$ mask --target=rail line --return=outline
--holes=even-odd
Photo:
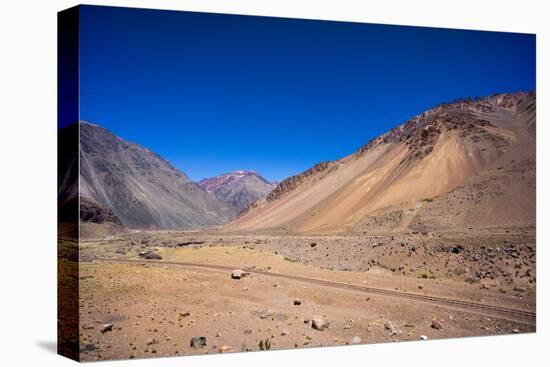
[[[336,288],[357,291],[377,295],[395,298],[414,300],[422,302],[475,313],[487,316],[497,317],[530,325],[536,325],[536,312],[474,302],[442,297],[378,288],[338,282],[322,279],[268,271],[251,268],[242,268],[248,272],[271,277],[293,280],[311,284]],[[101,258],[94,261],[119,263],[142,264],[169,265],[220,271],[234,271],[235,267],[220,265],[154,260],[111,259]]]

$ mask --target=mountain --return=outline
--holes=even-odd
[[[527,226],[535,224],[535,187],[536,93],[521,93],[498,94],[483,98],[463,99],[440,105],[412,118],[401,125],[374,139],[350,155],[336,161],[322,162],[302,173],[282,181],[264,200],[257,203],[246,213],[225,227],[229,231],[275,231],[301,233],[382,233],[415,230],[419,231],[504,226]]]
[[[199,181],[199,185],[208,191],[214,194],[221,200],[227,204],[233,211],[235,216],[247,209],[253,203],[266,197],[276,185],[268,181],[254,171],[240,170],[235,171]]]
[[[223,224],[232,216],[232,212],[223,202],[194,182],[164,159],[148,149],[115,136],[105,128],[85,122],[80,122],[80,202],[81,220],[88,219],[96,222],[106,219],[111,222],[120,222],[130,228],[182,229]]]

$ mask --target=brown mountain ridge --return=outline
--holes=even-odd
[[[326,233],[395,232],[412,229],[421,231],[433,228],[441,229],[501,226],[529,226],[535,224],[535,117],[536,93],[498,94],[483,98],[463,99],[440,105],[414,117],[365,145],[352,154],[339,160],[320,163],[305,172],[282,181],[264,200],[257,203],[246,213],[225,227],[232,231],[273,231],[295,233]]]

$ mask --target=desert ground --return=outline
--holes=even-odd
[[[78,278],[80,315],[79,338],[80,359],[86,361],[265,350],[404,341],[535,332],[535,244],[534,227],[455,232],[406,232],[389,236],[295,236],[275,234],[242,234],[217,231],[134,231],[98,238],[90,238],[80,243]],[[240,269],[245,274],[237,280],[232,272]]]

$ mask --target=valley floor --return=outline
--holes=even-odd
[[[215,232],[197,232],[141,231],[80,243],[80,358],[85,361],[261,350],[260,343],[273,349],[296,348],[518,333],[535,332],[535,241],[533,228],[503,228],[496,230],[454,233],[409,233],[385,236],[318,236],[244,235]],[[250,273],[240,279],[232,279],[230,269],[241,269]],[[492,309],[466,306],[453,300],[499,307]],[[440,296],[445,302],[414,298],[408,296]],[[190,345],[192,338],[205,337],[205,345],[198,338],[195,347]],[[509,312],[505,310],[522,310],[525,314]]]

